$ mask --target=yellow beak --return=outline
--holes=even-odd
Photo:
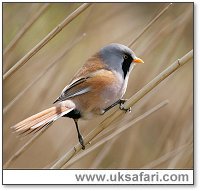
[[[136,57],[133,61],[135,63],[137,63],[140,64],[145,62],[141,59]]]

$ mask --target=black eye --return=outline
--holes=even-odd
[[[129,58],[127,57],[129,56],[125,55],[123,57],[125,60]]]

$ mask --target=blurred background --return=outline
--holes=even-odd
[[[52,106],[53,101],[59,96],[61,91],[70,81],[73,76],[89,57],[102,47],[113,42],[120,43],[127,45],[140,34],[144,27],[168,4],[164,3],[94,3],[77,17],[23,66],[9,78],[3,82],[3,161],[4,165],[13,154],[17,152],[31,137],[21,139],[11,132],[11,126],[35,113]],[[103,169],[116,168],[153,169],[157,168],[162,169],[193,169],[193,64],[191,60],[162,83],[132,108],[132,113],[124,115],[117,124],[113,124],[96,138],[92,142],[86,149],[90,147],[106,136],[164,100],[169,100],[169,104],[145,119],[136,124],[118,136],[89,153],[77,161],[71,164],[68,168],[99,168]],[[132,47],[137,56],[143,59],[145,64],[138,66],[131,74],[125,98],[129,98],[172,63],[183,56],[193,48],[193,3],[174,3],[137,41]],[[72,12],[82,4],[78,3],[52,3],[46,6],[45,10],[23,35],[12,49],[6,50],[9,44],[15,37],[31,20],[44,5],[43,3],[3,3],[3,47],[4,51],[3,62],[3,72],[8,71],[13,66],[52,30]],[[7,168],[25,168],[29,169],[40,168],[48,168],[65,153],[78,143],[76,131],[73,120],[67,118],[63,118],[57,121],[34,142],[26,151],[10,164]],[[84,137],[100,124],[102,120],[111,114],[117,107],[105,115],[89,121],[80,121],[80,129]],[[24,93],[24,89],[36,79],[38,75],[43,76]],[[48,71],[42,74],[48,66],[54,64]],[[22,93],[21,97],[17,98]]]

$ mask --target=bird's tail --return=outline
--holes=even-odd
[[[70,108],[65,106],[59,105],[60,106],[55,106],[45,110],[30,117],[22,121],[11,127],[14,131],[20,135],[24,135],[33,134],[39,131],[45,127],[47,127],[53,123],[56,120],[66,114],[73,110],[75,108]]]

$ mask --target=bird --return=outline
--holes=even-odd
[[[59,97],[53,102],[54,106],[33,115],[11,127],[17,134],[26,136],[30,134],[34,134],[49,126],[59,118],[64,117],[72,118],[74,121],[79,141],[84,151],[85,146],[83,137],[80,132],[78,123],[79,119],[91,119],[96,116],[102,115],[115,106],[118,105],[121,110],[131,110],[124,108],[125,99],[122,99],[126,91],[129,77],[132,70],[136,64],[144,63],[143,59],[138,58],[132,50],[126,46],[118,43],[112,43],[102,48],[90,57],[78,71],[74,76],[71,81],[62,91]]]

